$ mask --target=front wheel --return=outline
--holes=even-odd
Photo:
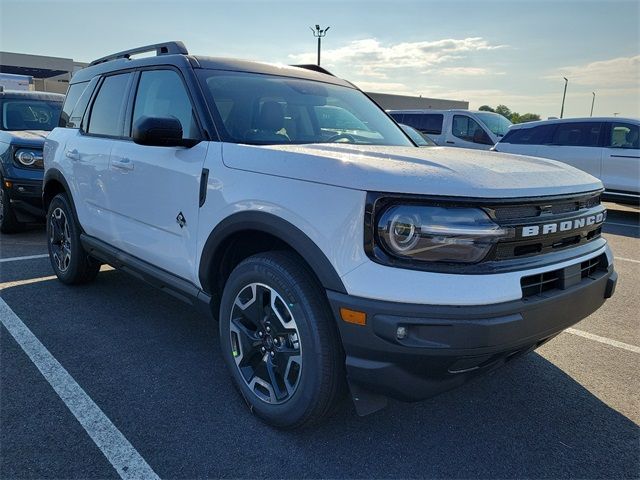
[[[334,321],[320,286],[304,265],[301,258],[291,252],[270,252],[249,257],[234,269],[225,286],[220,309],[220,341],[224,359],[238,388],[253,411],[271,425],[283,428],[294,428],[320,419],[328,414],[344,389],[344,359]]]
[[[80,228],[74,217],[68,198],[63,194],[58,194],[52,200],[47,213],[47,242],[50,259],[54,272],[60,281],[66,284],[76,284],[87,283],[96,278],[101,264],[86,253],[80,242]]]

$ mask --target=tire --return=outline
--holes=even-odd
[[[0,185],[0,232],[6,234],[15,233],[20,231],[23,229],[23,225],[18,221],[12,207],[7,192],[4,190],[3,181]]]
[[[270,252],[252,256],[241,262],[232,272],[225,286],[220,307],[220,343],[224,359],[236,385],[253,412],[273,427],[292,429],[315,422],[326,416],[346,389],[344,358],[336,326],[322,288],[309,271],[300,257],[290,252]]]
[[[66,194],[58,194],[53,199],[48,209],[46,227],[48,251],[53,270],[60,281],[66,284],[80,284],[87,283],[95,279],[100,269],[100,263],[88,255],[81,245],[80,238],[81,229],[76,220]]]

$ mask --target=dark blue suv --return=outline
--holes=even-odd
[[[12,233],[20,230],[23,223],[37,221],[45,217],[42,207],[43,155],[44,140],[48,133],[58,125],[64,95],[49,93],[26,91],[2,91],[0,86],[0,233]]]

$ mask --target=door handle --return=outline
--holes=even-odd
[[[447,144],[455,144],[455,142],[453,141],[446,141]]]
[[[134,169],[134,165],[132,161],[128,158],[121,158],[112,162],[113,167],[123,170],[132,170]]]
[[[80,155],[76,148],[72,150],[66,150],[65,155],[68,158],[72,160],[80,160]]]

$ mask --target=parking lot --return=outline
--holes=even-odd
[[[386,410],[360,418],[346,398],[335,415],[322,425],[288,433],[268,428],[252,415],[232,386],[219,353],[216,324],[184,304],[119,271],[105,268],[92,285],[70,288],[55,280],[46,252],[45,237],[41,226],[17,235],[0,237],[0,296],[0,314],[24,324],[104,416],[84,418],[94,432],[107,425],[123,437],[115,444],[132,448],[114,452],[115,458],[134,458],[129,476],[157,474],[161,478],[233,477],[238,478],[368,478],[372,477],[541,478],[637,478],[640,471],[640,332],[638,316],[640,309],[640,210],[611,204],[605,233],[614,251],[619,280],[616,294],[604,307],[537,351],[469,385],[424,402],[412,404],[392,402]],[[102,452],[102,437],[92,438],[76,417],[86,404],[76,403],[75,414],[66,406],[78,400],[73,391],[55,391],[6,327],[0,325],[0,478],[117,478],[128,474],[115,469]]]

